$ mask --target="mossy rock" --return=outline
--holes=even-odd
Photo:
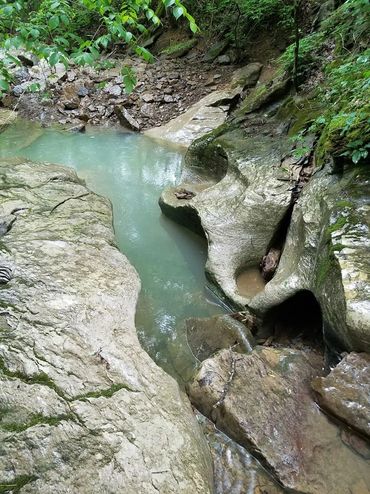
[[[178,43],[171,45],[163,50],[161,51],[161,55],[165,55],[169,58],[181,58],[181,57],[186,55],[198,42],[197,38],[192,38],[188,40]]]
[[[285,95],[289,91],[290,85],[290,79],[286,77],[280,77],[275,80],[269,82],[258,86],[249,94],[246,97],[243,101],[240,108],[237,113],[237,115],[243,115],[251,113],[258,110],[262,107]]]

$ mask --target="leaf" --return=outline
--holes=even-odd
[[[51,66],[55,66],[59,61],[59,52],[55,51],[53,52],[52,52],[48,59],[49,63]]]
[[[48,25],[51,30],[55,30],[59,25],[60,22],[59,17],[60,16],[54,15],[49,19],[48,24]]]
[[[184,11],[182,7],[175,7],[173,10],[173,14],[176,19],[176,20],[180,18],[183,15]]]
[[[195,22],[191,21],[189,25],[190,26],[190,30],[194,33],[196,33],[198,30],[198,28]]]
[[[9,85],[7,81],[3,79],[0,79],[0,90],[3,91],[8,91],[9,89]]]

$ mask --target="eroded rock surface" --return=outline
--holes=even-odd
[[[209,453],[187,402],[174,380],[157,367],[139,345],[134,326],[135,307],[139,286],[137,273],[115,246],[110,205],[108,201],[90,192],[79,180],[73,171],[63,167],[20,160],[9,160],[0,163],[1,190],[0,216],[8,227],[2,231],[0,250],[0,266],[12,275],[0,285],[0,409],[0,484],[18,492],[43,494],[72,492],[85,493],[208,493],[212,491]]]
[[[261,259],[265,255],[275,231],[290,207],[292,194],[292,185],[288,171],[279,166],[288,145],[288,140],[278,132],[273,137],[269,134],[249,137],[241,130],[232,130],[224,134],[206,137],[194,144],[186,157],[187,166],[184,171],[184,182],[187,188],[191,187],[188,183],[200,181],[194,190],[200,191],[189,201],[176,201],[170,190],[164,191],[159,202],[165,214],[185,224],[184,218],[191,211],[198,215],[208,241],[208,257],[206,269],[211,278],[220,286],[228,298],[241,305],[245,305],[249,299],[239,292],[237,285],[237,276],[246,268],[259,266]],[[213,156],[222,151],[222,156],[219,161]],[[215,183],[211,183],[215,176],[220,179]]]
[[[351,353],[344,358],[331,372],[328,376],[314,379],[313,384],[313,389],[318,393],[319,403],[332,414],[336,416],[357,430],[370,437],[370,355],[363,353],[361,354]]]
[[[252,450],[285,487],[299,493],[316,494],[343,494],[370,491],[370,463],[356,454],[341,441],[339,429],[322,413],[313,400],[310,385],[312,378],[322,372],[322,360],[319,354],[289,349],[277,349],[258,347],[252,353],[244,355],[225,350],[204,362],[189,389],[190,397],[197,408],[215,422],[216,426],[245,447]]]

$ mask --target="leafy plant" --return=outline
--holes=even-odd
[[[151,53],[139,43],[140,36],[147,31],[150,26],[156,27],[162,22],[153,7],[154,0],[125,0],[121,1],[109,0],[44,0],[31,2],[23,0],[0,0],[0,46],[8,55],[0,61],[0,95],[9,89],[10,70],[14,63],[9,54],[15,50],[21,48],[47,60],[51,67],[62,62],[66,67],[70,61],[82,65],[96,63],[101,53],[108,50],[117,44],[130,46],[138,56],[149,62],[154,61]],[[191,31],[196,32],[198,28],[194,19],[180,0],[161,0],[161,4],[177,19],[185,18]],[[133,78],[126,75],[125,79],[131,89]]]

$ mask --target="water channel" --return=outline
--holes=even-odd
[[[205,317],[224,312],[218,301],[207,287],[204,272],[207,246],[205,240],[162,215],[157,202],[163,188],[175,184],[179,177],[183,154],[178,149],[165,147],[142,135],[98,128],[89,129],[86,133],[74,133],[52,129],[42,129],[34,124],[20,121],[0,135],[0,157],[21,156],[37,161],[44,161],[66,165],[74,168],[90,189],[110,199],[113,206],[115,232],[118,246],[138,271],[142,284],[142,288],[138,304],[136,324],[141,344],[156,362],[168,372],[179,380],[187,379],[197,362],[187,344],[184,321],[189,316]]]

